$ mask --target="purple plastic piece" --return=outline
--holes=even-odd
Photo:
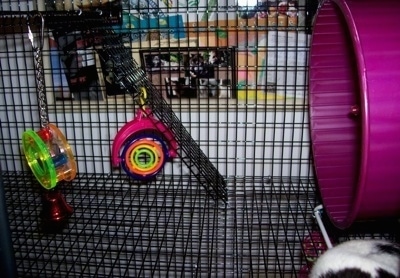
[[[380,1],[370,0],[329,0],[324,2],[316,17],[312,38],[310,58],[310,116],[313,153],[318,183],[325,209],[334,225],[342,229],[347,228],[357,220],[369,220],[386,217],[400,216],[400,23],[400,0],[384,0]]]

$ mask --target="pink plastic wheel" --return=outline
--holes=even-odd
[[[312,37],[310,59],[310,117],[313,154],[317,179],[326,212],[335,226],[343,229],[349,227],[354,221],[364,219],[373,219],[400,215],[400,35],[399,22],[400,1],[396,0],[327,0],[317,13]]]

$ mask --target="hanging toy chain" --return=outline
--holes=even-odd
[[[41,129],[36,132],[32,130],[26,130],[22,136],[22,143],[25,156],[27,160],[28,164],[36,178],[45,189],[52,189],[61,181],[71,181],[76,175],[76,162],[70,146],[61,131],[53,124],[49,123],[47,107],[47,102],[45,90],[43,61],[41,56],[43,47],[44,37],[44,19],[41,13],[37,12],[33,15],[28,17],[28,37],[31,42],[34,53],[39,111]],[[37,26],[40,24],[39,35],[35,36],[31,28],[33,24]],[[39,24],[36,20],[40,20]]]
[[[31,42],[34,53],[36,74],[36,81],[38,97],[38,101],[40,118],[41,127],[44,128],[48,127],[49,122],[47,110],[47,100],[45,92],[44,75],[43,63],[41,54],[42,52],[44,40],[44,19],[43,15],[39,12],[38,12],[28,18],[28,37]],[[31,29],[30,22],[34,22],[36,19],[40,19],[40,28],[39,32],[38,37],[35,38],[34,34]]]

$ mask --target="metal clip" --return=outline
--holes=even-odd
[[[28,14],[27,22],[28,32],[28,37],[31,42],[32,46],[35,51],[44,49],[43,48],[44,40],[44,18],[42,14],[37,11],[33,13],[33,15]],[[40,20],[40,25],[39,36],[36,40],[34,34],[32,31],[31,26],[31,22],[33,22],[37,18],[41,19]]]
[[[141,87],[140,90],[139,100],[139,104],[144,112],[145,111],[146,111],[147,92],[147,90],[143,87]]]

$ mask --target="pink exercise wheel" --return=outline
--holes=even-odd
[[[400,24],[400,1],[396,0],[330,0],[324,1],[316,16],[311,44],[310,63],[310,116],[312,144],[315,167],[318,184],[326,212],[335,226],[343,229],[348,227],[355,221],[400,216],[400,210]]]

